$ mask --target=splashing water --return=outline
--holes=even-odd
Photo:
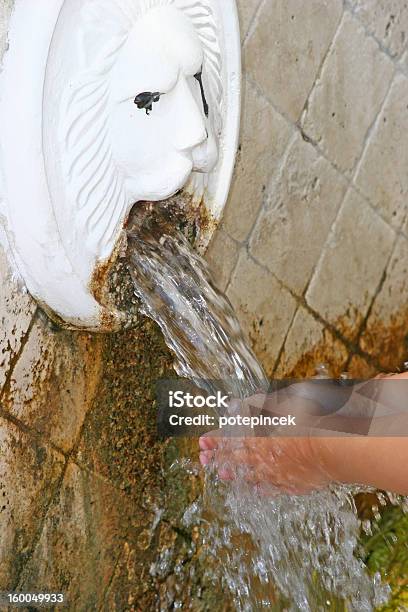
[[[183,521],[186,527],[200,523],[202,544],[208,556],[217,560],[221,576],[231,591],[236,609],[241,611],[281,609],[276,607],[276,592],[284,599],[286,610],[316,611],[339,606],[339,600],[347,603],[347,609],[360,612],[369,611],[387,601],[389,588],[381,583],[379,575],[370,577],[363,563],[355,555],[360,526],[352,495],[358,490],[342,486],[331,487],[307,496],[261,495],[241,477],[227,484],[220,481],[212,470],[207,469],[202,498],[185,511]],[[193,250],[186,238],[159,213],[157,205],[147,214],[136,214],[128,227],[128,262],[136,294],[142,301],[144,312],[159,324],[169,347],[177,357],[176,370],[180,376],[195,380],[222,380],[223,392],[229,391],[237,398],[248,397],[258,390],[270,387],[266,376],[244,339],[240,326],[229,302],[216,289],[207,265]]]

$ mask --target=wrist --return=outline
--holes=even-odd
[[[315,437],[314,442],[316,457],[320,464],[321,468],[325,473],[331,482],[350,483],[355,481],[353,472],[354,458],[354,453],[353,442],[356,442],[356,439],[341,437],[335,437],[331,438],[323,437]]]
[[[336,460],[333,454],[333,450],[330,444],[331,440],[326,438],[316,436],[309,438],[312,458],[314,465],[319,468],[320,471],[328,482],[333,482],[338,481],[338,475],[336,469]]]

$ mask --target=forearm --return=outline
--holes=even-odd
[[[317,441],[318,452],[320,453],[322,463],[327,471],[334,480],[345,483],[352,483],[368,485],[402,494],[408,495],[408,437],[397,437],[398,432],[408,431],[407,418],[406,413],[392,418],[391,425],[384,423],[384,419],[379,419],[374,423],[370,436],[350,436],[330,438],[323,438]],[[408,380],[408,372],[390,377],[384,376],[385,385],[387,379],[398,380]],[[391,435],[379,437],[382,431],[388,431]]]
[[[319,440],[319,451],[323,465],[333,480],[344,483],[369,485],[381,489],[388,490],[408,496],[408,438],[385,437],[381,438],[364,437],[339,437]]]

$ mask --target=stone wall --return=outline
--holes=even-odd
[[[405,357],[408,235],[407,212],[407,96],[408,54],[405,50],[405,27],[408,11],[403,2],[316,0],[240,0],[245,74],[242,137],[234,181],[224,220],[210,247],[209,256],[221,286],[234,303],[248,335],[270,374],[309,373],[317,361],[328,361],[336,371],[346,368],[362,374],[393,367]],[[206,584],[194,544],[197,535],[180,527],[179,515],[200,485],[196,477],[171,476],[165,471],[181,449],[158,441],[155,432],[154,381],[171,368],[171,359],[155,326],[142,318],[135,330],[105,337],[59,330],[52,326],[14,278],[5,251],[0,249],[0,589],[55,589],[67,592],[70,610],[132,610],[169,609],[176,601],[193,602],[195,609],[222,610],[227,604],[215,587]],[[0,0],[0,55],[6,47],[6,30],[13,0]],[[183,593],[178,593],[175,566],[184,568]],[[159,559],[155,572],[149,569]]]
[[[241,145],[231,194],[222,225],[210,246],[209,257],[219,282],[236,308],[255,349],[271,376],[312,374],[316,363],[328,362],[335,373],[347,369],[355,375],[368,375],[380,369],[395,369],[407,356],[406,334],[408,327],[408,106],[408,5],[401,1],[366,0],[240,0],[244,66],[244,91]]]
[[[48,320],[14,275],[4,235],[0,235],[0,590],[55,591],[66,593],[68,609],[76,612],[95,610],[140,610],[169,609],[180,595],[175,587],[174,568],[182,559],[186,574],[183,583],[183,600],[197,599],[197,592],[206,585],[192,547],[192,534],[180,528],[180,514],[194,498],[198,480],[183,472],[167,474],[166,469],[180,453],[180,448],[157,438],[154,382],[171,370],[172,359],[156,326],[142,316],[133,331],[108,335],[69,332],[58,328]],[[0,0],[0,60],[7,47],[7,31],[13,0]],[[207,591],[205,599],[211,608],[217,589]],[[164,558],[155,571],[150,571],[151,565]]]

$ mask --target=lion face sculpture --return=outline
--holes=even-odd
[[[131,206],[141,200],[158,201],[170,197],[188,183],[204,194],[217,172],[224,171],[221,210],[231,176],[238,130],[239,73],[230,71],[232,53],[224,36],[227,23],[234,43],[234,53],[239,59],[239,37],[233,0],[152,0],[58,0],[40,5],[34,0],[27,0],[24,9],[17,5],[10,34],[10,47],[1,81],[0,120],[6,228],[12,254],[30,292],[46,307],[70,325],[89,329],[116,328],[124,315],[108,311],[93,295],[92,280],[96,269],[110,260],[121,237]],[[225,132],[226,100],[228,96],[234,113],[227,138]],[[20,94],[23,88],[30,93],[30,105],[24,104]],[[19,134],[19,148],[15,143],[17,130]]]
[[[126,191],[132,201],[165,199],[183,187],[192,171],[211,172],[217,160],[217,146],[212,124],[206,115],[209,111],[205,89],[200,87],[204,60],[203,46],[189,17],[170,5],[151,12],[137,22],[119,54],[117,62],[112,71],[111,88],[113,107],[111,115],[113,156],[124,177]],[[133,58],[144,57],[143,64],[136,64]],[[137,100],[142,100],[141,108],[137,106]]]
[[[158,201],[169,197],[183,187],[193,171],[210,172],[217,161],[217,146],[213,129],[220,130],[220,121],[214,122],[221,99],[221,63],[215,25],[205,2],[183,2],[178,7],[175,0],[147,0],[136,4],[129,0],[99,0],[87,2],[81,14],[83,27],[79,37],[83,68],[76,81],[67,85],[64,101],[67,111],[60,116],[61,141],[65,144],[63,172],[71,193],[68,209],[76,208],[79,234],[84,227],[83,242],[91,258],[105,259],[111,253],[129,209],[135,202],[142,200]],[[106,20],[106,7],[115,12],[114,19]],[[68,219],[62,214],[61,226],[66,226]],[[205,17],[207,26],[200,31],[200,25]],[[210,116],[211,106],[216,110]],[[82,239],[78,233],[73,239]]]

